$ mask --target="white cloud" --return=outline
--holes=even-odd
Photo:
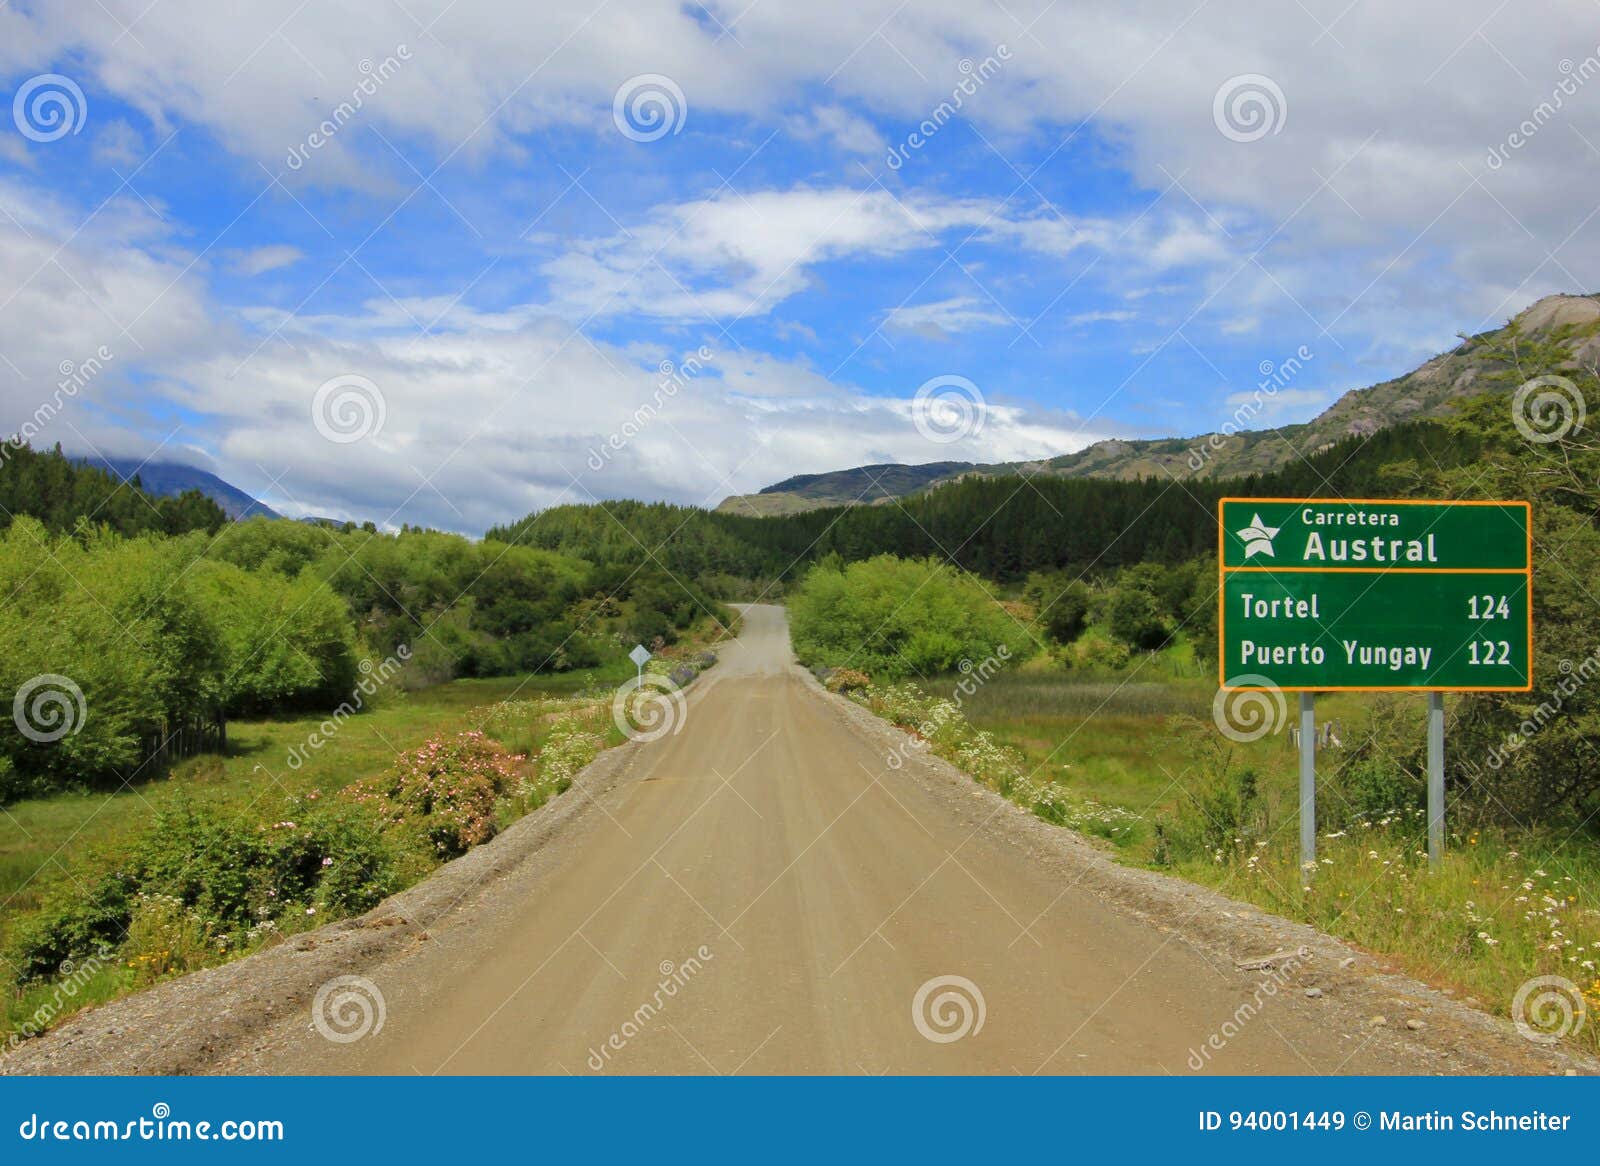
[[[1280,388],[1270,394],[1255,390],[1236,392],[1226,397],[1226,405],[1234,407],[1250,406],[1245,426],[1253,429],[1269,427],[1308,420],[1327,408],[1338,396],[1337,392],[1327,389],[1297,388]]]
[[[942,252],[949,239],[960,238],[1057,259],[1081,248],[1114,248],[1132,264],[1152,261],[1164,266],[1163,250],[1186,253],[1193,260],[1210,253],[1186,220],[1169,225],[1157,215],[1119,231],[1105,220],[1072,220],[1058,213],[1022,212],[997,200],[912,194],[900,198],[880,187],[797,188],[730,193],[655,207],[643,222],[630,224],[609,237],[574,241],[547,236],[539,240],[567,248],[540,268],[550,281],[553,302],[574,318],[631,313],[674,320],[705,321],[764,314],[810,285],[812,269],[823,262],[851,259],[891,260],[922,251]]]
[[[888,330],[911,333],[926,339],[947,340],[952,334],[1012,323],[1012,318],[994,305],[992,301],[980,301],[977,297],[959,296],[939,301],[893,307],[884,314],[883,327]]]
[[[807,364],[731,347],[698,358],[695,343],[676,350],[643,342],[625,347],[591,340],[542,307],[528,304],[486,313],[446,298],[379,299],[352,313],[288,318],[281,310],[230,311],[211,302],[195,256],[183,253],[139,205],[109,204],[75,234],[70,217],[24,187],[0,185],[0,264],[20,275],[0,318],[0,429],[12,433],[52,397],[63,359],[82,365],[105,345],[113,355],[82,391],[66,395],[37,442],[115,454],[182,453],[186,461],[209,459],[216,473],[286,513],[423,523],[472,532],[556,502],[628,496],[714,504],[727,494],[751,491],[783,476],[891,458],[912,462],[956,457],[990,461],[1065,452],[1091,440],[1067,418],[1007,403],[991,408],[983,432],[956,446],[923,439],[912,420],[912,384],[898,397],[878,397],[829,379]],[[312,414],[319,385],[349,375],[367,378],[382,397],[385,422],[376,433],[345,445],[326,439]],[[660,371],[664,359],[683,369],[692,356],[699,368],[674,383]],[[423,335],[414,317],[434,325]]]
[[[303,253],[295,246],[284,244],[277,244],[230,252],[232,265],[236,271],[247,276],[255,276],[290,266],[304,258]]]
[[[93,153],[96,161],[104,165],[131,170],[139,165],[147,155],[148,151],[143,137],[136,128],[124,119],[117,119],[108,123],[95,134]]]
[[[872,157],[882,157],[886,149],[886,143],[882,136],[868,120],[839,105],[818,106],[808,113],[789,118],[786,123],[789,133],[801,140],[828,139],[847,153]]]
[[[1072,314],[1067,317],[1066,323],[1070,326],[1076,327],[1099,322],[1124,322],[1137,318],[1137,313],[1129,310],[1116,309],[1112,310],[1092,310]]]

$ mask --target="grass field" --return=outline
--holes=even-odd
[[[586,688],[610,688],[631,673],[631,665],[538,677],[460,680],[415,692],[384,691],[370,709],[348,719],[316,750],[305,745],[323,722],[323,716],[231,722],[227,755],[204,755],[181,762],[167,775],[117,790],[69,793],[18,802],[0,809],[0,947],[4,944],[8,924],[34,908],[52,885],[68,879],[96,851],[112,852],[146,827],[153,815],[177,795],[245,816],[260,816],[284,798],[316,791],[328,795],[389,765],[397,755],[438,734],[472,728],[470,712],[499,701],[570,695]],[[291,766],[291,751],[300,748],[304,762]]]
[[[24,801],[0,809],[0,949],[13,928],[65,884],[80,885],[111,858],[130,849],[155,815],[180,799],[245,822],[272,821],[289,798],[329,795],[391,766],[397,756],[435,738],[483,727],[513,750],[536,753],[550,717],[510,729],[480,724],[491,705],[515,709],[571,709],[571,702],[548,702],[593,693],[597,700],[580,705],[582,722],[609,745],[623,739],[610,723],[610,692],[633,671],[626,662],[605,669],[543,677],[460,680],[410,693],[390,688],[328,734],[323,717],[283,717],[230,722],[227,754],[188,758],[163,776],[116,790],[70,793]],[[0,1005],[0,1034],[37,1026],[41,1016],[53,1025],[87,1004],[110,1000],[147,982],[129,963],[90,961],[56,979],[13,987]],[[566,785],[542,785],[540,798],[519,798],[505,809],[524,813]],[[222,953],[196,950],[199,963],[217,963]],[[0,969],[4,980],[14,980],[12,969]],[[533,771],[547,768],[542,756]],[[318,733],[323,744],[308,747]]]
[[[1167,674],[1158,661],[1118,679],[1022,670],[995,676],[962,699],[962,710],[973,725],[1023,753],[1028,771],[1084,797],[1137,814],[1140,825],[1106,842],[1123,862],[1157,866],[1344,938],[1426,981],[1510,1015],[1519,990],[1536,976],[1555,976],[1571,984],[1544,996],[1550,1031],[1565,1025],[1570,1039],[1593,1051],[1600,1045],[1600,835],[1578,824],[1537,833],[1452,828],[1444,863],[1438,871],[1428,869],[1421,808],[1400,805],[1368,810],[1352,803],[1353,791],[1333,777],[1343,751],[1328,749],[1319,756],[1320,836],[1317,869],[1301,871],[1298,852],[1297,755],[1282,732],[1239,746],[1222,739],[1210,717],[1214,683]],[[1348,746],[1365,727],[1373,697],[1343,694],[1318,697],[1317,719],[1334,721]],[[1242,810],[1235,783],[1245,767],[1255,773],[1258,791]],[[1402,714],[1421,711],[1421,696],[1399,705]],[[954,681],[928,685],[932,692],[949,693]],[[1191,841],[1187,848],[1169,844],[1181,836]]]

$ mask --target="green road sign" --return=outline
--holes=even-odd
[[[1224,498],[1219,505],[1219,673],[1223,689],[1525,691],[1531,688],[1532,637],[1530,516],[1528,503]]]

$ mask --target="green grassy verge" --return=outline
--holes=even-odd
[[[105,937],[104,919],[128,919],[117,900],[121,871],[139,868],[155,885],[135,886],[131,924],[111,927],[115,941],[65,939],[43,968],[24,975],[22,963],[0,968],[0,1051],[80,1010],[176,974],[233,959],[367,906],[423,877],[448,858],[563,793],[599,751],[627,739],[613,717],[612,696],[634,669],[626,663],[554,676],[458,681],[410,693],[382,690],[361,712],[332,724],[317,716],[233,722],[226,754],[192,758],[161,778],[113,791],[61,794],[0,808],[0,952],[39,951],[39,935],[70,937],[79,926]],[[257,883],[268,872],[236,865],[247,856],[299,876],[307,865],[327,876],[280,898],[277,883],[245,893],[273,906],[250,915],[261,924],[241,931],[236,895],[219,908],[238,882]],[[717,636],[703,626],[653,664],[682,681],[716,659],[703,651]],[[215,843],[216,853],[162,853],[163,833],[177,825]],[[460,734],[475,732],[495,743],[484,752]]]
[[[1401,783],[1390,787],[1366,769],[1340,773],[1341,749],[1326,750],[1319,764],[1319,861],[1313,873],[1298,868],[1297,756],[1282,733],[1244,744],[1224,740],[1211,719],[1212,681],[1186,677],[1159,658],[1119,676],[1050,672],[1026,665],[959,692],[956,677],[931,683],[928,690],[959,697],[962,726],[925,731],[929,701],[908,700],[881,686],[857,695],[877,711],[928,738],[936,751],[1043,818],[1098,836],[1120,861],[1169,871],[1348,940],[1416,976],[1503,1015],[1520,1016],[1540,1032],[1566,1031],[1566,1039],[1594,1052],[1600,1044],[1600,837],[1575,825],[1531,831],[1452,829],[1441,869],[1428,869],[1423,815]],[[1318,720],[1334,719],[1347,746],[1367,730],[1375,702],[1369,697],[1343,694],[1318,698]],[[1540,976],[1558,977],[1572,986],[1533,991],[1514,1013],[1518,990]]]

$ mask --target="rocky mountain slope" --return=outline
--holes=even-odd
[[[1344,437],[1370,434],[1398,422],[1447,415],[1458,400],[1490,391],[1510,391],[1532,377],[1600,362],[1600,295],[1555,295],[1541,299],[1500,328],[1471,336],[1402,377],[1346,393],[1311,422],[1260,430],[1244,429],[1255,410],[1246,404],[1226,431],[1163,439],[1114,439],[1098,442],[1072,454],[1038,461],[989,465],[938,463],[915,466],[870,466],[793,478],[752,495],[728,497],[718,509],[747,514],[782,514],[835,505],[878,502],[932,488],[967,474],[1003,475],[1024,474],[1131,479],[1172,474],[1229,477],[1270,470],[1328,447]]]

